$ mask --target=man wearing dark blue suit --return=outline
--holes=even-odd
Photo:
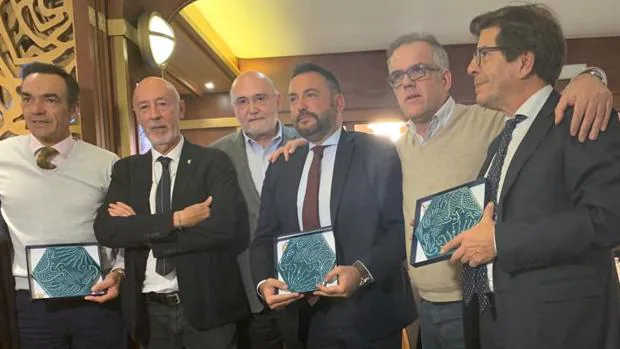
[[[444,246],[446,252],[458,246],[451,259],[467,264],[463,273],[464,298],[468,305],[465,316],[469,324],[477,325],[481,349],[571,349],[592,348],[611,349],[620,347],[618,300],[618,279],[612,260],[611,249],[620,243],[620,126],[613,110],[608,128],[597,140],[583,144],[569,134],[568,123],[554,127],[553,112],[561,97],[553,88],[565,60],[565,43],[560,24],[548,9],[539,5],[508,6],[480,15],[471,22],[470,31],[478,37],[477,49],[468,69],[474,80],[477,102],[486,107],[503,111],[508,117],[504,130],[491,145],[480,175],[488,178],[491,201],[480,223]],[[564,116],[569,119],[573,111],[568,110]]]
[[[343,131],[342,126],[342,113],[345,103],[337,78],[329,70],[311,63],[305,63],[295,67],[289,87],[289,104],[295,128],[309,143],[290,157],[286,164],[283,158],[271,165],[267,172],[261,197],[261,206],[256,236],[250,251],[253,275],[259,294],[271,309],[283,309],[281,316],[287,317],[289,326],[285,334],[288,347],[327,348],[401,348],[401,329],[414,320],[415,313],[409,281],[404,267],[405,251],[402,209],[402,177],[400,163],[394,146],[388,142],[367,134]],[[337,286],[321,286],[310,296],[294,293],[279,294],[278,290],[286,289],[287,285],[275,278],[273,238],[279,235],[333,225],[337,255],[337,266],[326,276],[326,280],[338,280]]]

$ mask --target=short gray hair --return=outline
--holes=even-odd
[[[400,36],[390,44],[387,50],[387,57],[388,63],[394,52],[399,48],[404,45],[420,42],[426,42],[432,47],[433,57],[433,61],[439,68],[449,70],[449,58],[447,53],[443,46],[439,42],[432,34],[422,32],[420,33],[411,33]]]

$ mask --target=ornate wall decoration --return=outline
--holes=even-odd
[[[19,96],[16,90],[20,83],[19,76],[21,67],[33,61],[38,61],[55,64],[76,75],[76,54],[74,36],[72,0],[0,0],[0,139],[16,135],[28,133],[19,103]],[[72,132],[79,132],[79,127],[72,127]],[[80,117],[76,116],[74,123],[78,123]]]

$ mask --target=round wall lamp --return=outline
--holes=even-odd
[[[175,44],[175,35],[172,27],[158,12],[144,13],[138,20],[138,38],[141,54],[147,63],[156,68],[163,68],[170,58],[174,50]]]

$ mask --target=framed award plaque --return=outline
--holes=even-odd
[[[57,245],[44,245],[26,246],[26,252],[30,290],[33,300],[40,299],[79,298],[89,295],[93,295],[91,288],[94,284],[102,280],[102,271],[100,250],[98,244],[61,244]]]
[[[278,279],[286,283],[290,292],[308,293],[316,290],[319,284],[327,286],[337,284],[337,280],[329,284],[324,283],[324,279],[327,273],[335,267],[337,258],[335,244],[334,233],[332,227],[327,227],[319,229],[278,236],[276,237],[274,245],[276,250],[274,254],[275,258],[276,272]]]
[[[418,267],[450,258],[451,254],[439,254],[442,247],[460,233],[472,227],[479,222],[482,217],[488,198],[486,179],[482,178],[417,200],[416,205],[414,233],[412,244],[410,265]]]

